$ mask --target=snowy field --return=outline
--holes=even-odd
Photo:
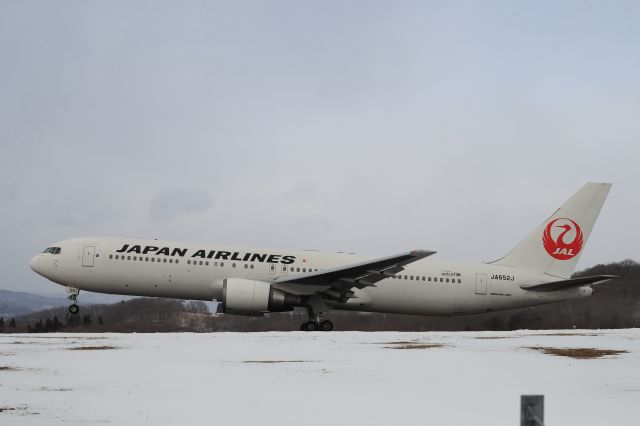
[[[308,425],[515,425],[519,425],[519,399],[521,394],[545,394],[545,424],[550,425],[640,425],[640,329],[608,331],[536,331],[464,333],[409,333],[389,332],[161,334],[72,334],[0,335],[0,425],[66,425],[71,424],[164,425],[218,424],[255,425],[303,424]],[[546,353],[565,348],[588,348],[626,352],[584,359]],[[601,352],[578,351],[568,355],[595,357]]]

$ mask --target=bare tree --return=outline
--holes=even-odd
[[[210,313],[210,312],[207,306],[204,302],[200,301],[189,301],[185,303],[185,311],[191,313],[197,313],[206,314]]]

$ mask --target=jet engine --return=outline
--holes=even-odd
[[[236,278],[228,278],[223,281],[222,304],[222,312],[228,314],[249,315],[260,316],[267,312],[279,312],[292,310],[294,306],[302,304],[299,296],[294,296],[277,289],[272,288],[270,283],[258,281]]]

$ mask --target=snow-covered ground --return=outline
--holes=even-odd
[[[428,424],[433,425],[519,425],[519,399],[521,394],[545,394],[545,424],[550,425],[640,425],[640,329],[608,331],[536,331],[464,333],[406,333],[390,332],[158,334],[72,334],[0,335],[0,425],[117,424],[125,425],[250,424],[364,425]],[[546,354],[530,347],[614,349],[627,352],[589,360]]]

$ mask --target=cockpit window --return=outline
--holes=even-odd
[[[41,253],[59,254],[60,254],[61,250],[61,248],[59,247],[50,247],[46,249]]]

